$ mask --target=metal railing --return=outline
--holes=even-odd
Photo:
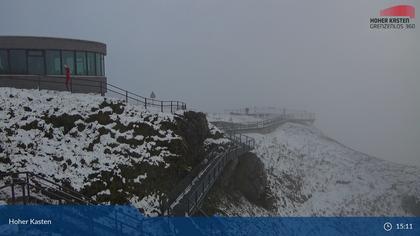
[[[247,131],[263,129],[270,128],[278,125],[282,123],[290,121],[291,122],[313,122],[315,119],[315,114],[306,112],[301,112],[297,113],[292,113],[278,114],[273,118],[252,122],[238,123],[219,121],[211,122],[215,125],[228,132],[234,132]]]
[[[263,129],[274,127],[286,121],[303,122],[313,122],[315,118],[314,113],[300,112],[288,113],[284,112],[281,114],[277,114],[272,118],[255,122],[243,123],[219,122],[211,122],[225,131],[225,135],[236,145],[234,147],[215,157],[208,157],[209,163],[204,166],[200,165],[192,170],[190,174],[181,181],[174,189],[173,193],[169,194],[168,198],[163,207],[162,213],[168,215],[192,215],[198,211],[205,197],[222,172],[227,163],[236,158],[255,148],[255,139],[239,133],[245,131]]]
[[[15,82],[16,81],[22,81],[27,83],[20,86],[24,88],[47,89],[66,91],[73,93],[97,93],[103,96],[113,97],[121,99],[127,103],[131,103],[142,106],[146,109],[154,108],[162,112],[170,112],[172,113],[178,110],[186,110],[186,103],[174,100],[161,100],[144,97],[104,81],[102,81],[87,79],[72,78],[67,87],[66,85],[64,77],[53,77],[46,79],[40,76],[30,76],[34,78],[28,78],[28,76],[22,77],[17,77],[0,76],[0,80],[7,80]],[[9,86],[13,88],[13,85]]]
[[[227,163],[236,158],[253,149],[255,145],[255,140],[252,138],[242,134],[226,133],[227,137],[236,145],[223,153],[213,157],[208,157],[209,161],[204,167],[199,166],[199,171],[194,170],[190,173],[194,173],[194,178],[187,176],[184,180],[180,182],[181,187],[176,186],[177,192],[170,194],[162,210],[162,214],[167,215],[192,215],[198,211],[205,197],[220,175]],[[182,192],[178,190],[182,188]]]
[[[39,203],[51,205],[73,204],[82,205],[99,205],[99,203],[69,188],[64,187],[54,182],[32,172],[18,172],[14,173],[4,173],[0,174],[0,179],[5,185],[0,186],[0,190],[5,196],[4,191],[8,188],[10,188],[10,196],[0,200],[6,200],[11,204],[17,204],[21,203],[25,205],[35,203]],[[102,229],[105,229],[114,232],[122,233],[123,231],[130,230],[137,232],[143,223],[140,220],[130,215],[120,211],[116,211],[109,215],[110,212],[103,211],[104,216],[102,220],[93,222],[92,219],[84,219],[92,221],[91,224],[95,224]],[[77,215],[76,219],[81,220],[77,217],[84,218],[83,214],[78,214],[77,211],[69,213],[69,215]],[[109,226],[107,222],[112,222],[112,226]]]
[[[30,203],[38,195],[42,195],[46,197],[39,200],[46,204],[61,204],[65,203],[70,204],[95,204],[96,202],[87,198],[81,194],[75,191],[60,185],[39,175],[29,172],[19,172],[15,173],[11,173],[1,174],[0,177],[3,181],[4,185],[0,187],[0,190],[10,187],[11,198],[10,199],[12,205],[18,202],[25,204]]]
[[[164,100],[160,100],[144,97],[123,89],[114,85],[108,83],[104,83],[107,85],[107,93],[112,93],[118,95],[127,103],[131,103],[144,106],[145,109],[153,108],[157,108],[159,111],[163,112],[167,111],[172,113],[178,110],[186,110],[186,103],[180,101]]]
[[[246,107],[235,109],[225,109],[224,112],[226,113],[240,115],[253,115],[276,114],[297,113],[304,113],[307,111],[303,110],[293,109],[270,106],[262,107],[264,106],[253,106],[255,107],[249,106],[251,107]]]

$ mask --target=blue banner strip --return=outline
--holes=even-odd
[[[264,236],[279,235],[367,235],[371,236],[378,235],[420,235],[420,217],[216,217],[143,217],[138,210],[129,206],[74,206],[64,205],[56,206],[26,205],[5,205],[0,207],[0,235],[98,235],[102,236],[111,235],[195,235],[260,235]]]

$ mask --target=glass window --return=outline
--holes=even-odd
[[[39,50],[31,50],[29,51],[28,52],[28,74],[35,75],[40,75],[45,74],[44,58],[43,51]]]
[[[86,62],[86,53],[84,52],[76,52],[76,74],[79,75],[87,75]]]
[[[105,67],[104,62],[104,55],[101,55],[100,60],[101,58],[101,75],[104,76],[105,74],[105,69],[104,65]]]
[[[28,52],[28,56],[43,56],[43,51],[39,50],[29,50]]]
[[[62,74],[62,70],[61,61],[60,51],[56,50],[47,50],[46,53],[46,62],[47,74],[52,75],[58,75]]]
[[[95,65],[95,54],[91,52],[88,52],[87,55],[87,65],[88,75],[94,75],[96,74]]]
[[[7,51],[5,50],[0,50],[0,74],[7,74],[8,72],[8,68],[9,68],[8,64],[8,60]]]
[[[75,63],[74,56],[74,51],[62,51],[62,58],[63,68],[65,65],[69,66],[71,75],[72,74],[74,74],[74,70],[75,66],[74,61]]]
[[[100,54],[96,54],[96,74],[97,76],[101,76],[102,74],[101,68],[102,69],[101,65],[101,61],[100,57],[101,59],[100,55],[101,56]]]
[[[26,60],[26,51],[24,50],[11,50],[9,51],[10,63],[10,69],[12,74],[26,74],[27,61]]]

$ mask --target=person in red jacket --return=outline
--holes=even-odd
[[[69,83],[71,79],[70,69],[68,65],[66,65],[64,66],[65,70],[65,74],[66,78],[65,85],[66,83],[66,88],[69,92]]]

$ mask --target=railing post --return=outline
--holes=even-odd
[[[161,101],[161,112],[163,112],[163,101]]]
[[[61,197],[58,201],[60,205],[62,204],[62,200]],[[63,191],[62,188],[62,186],[59,186],[59,190],[62,191]]]
[[[26,205],[26,196],[25,191],[26,193],[25,188],[25,184],[21,184],[22,190],[22,194],[23,204]]]
[[[38,76],[38,86],[39,92],[41,89],[40,85],[41,81],[41,76]]]
[[[127,104],[128,102],[128,91],[126,89],[125,94],[125,98]]]
[[[146,110],[147,108],[147,98],[144,98],[144,104]]]
[[[15,195],[14,180],[12,176],[12,183],[11,187],[12,197],[12,204],[16,203],[15,202]]]
[[[177,101],[177,110],[179,110],[179,101]]]
[[[26,180],[27,192],[28,202],[30,199],[30,191],[29,180],[29,176],[27,171],[26,174]]]
[[[170,104],[171,108],[171,113],[173,113],[173,106],[172,108],[173,103],[172,105],[173,102],[171,100]]]

